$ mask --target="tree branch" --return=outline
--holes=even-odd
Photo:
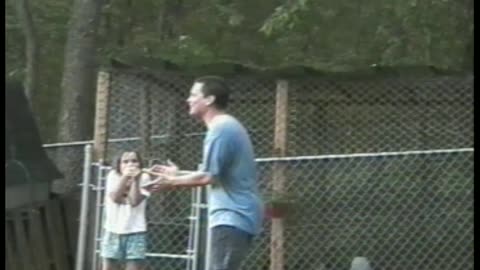
[[[18,16],[25,39],[26,49],[26,64],[25,87],[26,95],[31,104],[33,93],[37,83],[38,69],[38,59],[39,55],[38,50],[37,39],[30,7],[28,0],[13,0],[16,10],[17,16]]]

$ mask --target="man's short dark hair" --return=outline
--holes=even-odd
[[[205,76],[196,78],[195,83],[203,83],[202,92],[205,97],[210,96],[214,96],[215,98],[213,105],[218,109],[226,109],[229,101],[230,90],[226,82],[222,77],[216,76]]]

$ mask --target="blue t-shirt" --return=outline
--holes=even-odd
[[[209,197],[209,227],[213,227],[221,225],[230,225],[255,235],[261,231],[263,215],[263,204],[260,198],[257,185],[257,175],[253,149],[249,136],[247,132],[240,122],[231,116],[225,115],[209,129],[204,141],[203,160],[203,171],[207,172],[213,176],[214,180]]]

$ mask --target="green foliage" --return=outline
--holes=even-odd
[[[63,69],[64,46],[70,11],[70,1],[31,1],[33,20],[36,25],[40,57],[39,82],[35,91],[32,106],[44,142],[50,142],[55,141],[60,89],[60,82]],[[25,43],[21,28],[13,6],[12,1],[6,1],[6,44],[5,48],[6,62],[6,72],[5,76],[8,78],[23,79],[25,74]]]
[[[107,41],[104,48],[109,56],[124,57],[139,55],[168,60],[183,66],[207,64],[221,62],[233,62],[255,67],[272,67],[302,65],[328,71],[352,71],[369,68],[373,65],[393,67],[398,66],[434,66],[438,68],[459,70],[465,60],[465,48],[473,32],[472,15],[468,12],[470,3],[455,1],[365,1],[361,2],[342,1],[317,2],[304,0],[281,2],[277,1],[213,1],[191,1],[183,5],[176,1],[135,5],[127,9],[123,1],[116,1],[110,7],[109,17],[111,29],[103,33]],[[114,37],[128,36],[119,48]],[[125,26],[126,21],[130,22],[130,27]],[[171,12],[168,17],[163,11]],[[452,12],[461,16],[452,16]]]
[[[216,63],[238,63],[246,66],[265,69],[292,66],[305,66],[329,72],[361,71],[376,66],[384,67],[429,66],[445,70],[458,71],[472,66],[473,48],[473,2],[469,0],[432,0],[352,1],[264,0],[260,1],[244,0],[199,0],[183,1],[173,0],[153,1],[109,0],[103,10],[103,19],[99,30],[100,44],[98,51],[100,64],[107,65],[112,57],[136,64],[166,61],[187,67]],[[32,2],[34,20],[38,31],[41,59],[40,84],[34,108],[41,116],[42,134],[46,134],[47,141],[54,140],[54,132],[43,127],[51,127],[57,112],[59,92],[63,66],[64,48],[72,1],[45,0]],[[13,7],[6,1],[6,76],[22,78],[25,64],[24,41]]]
[[[22,32],[21,27],[18,21],[13,7],[10,1],[6,1],[5,4],[6,13],[5,22],[6,37],[5,42],[5,52],[6,60],[5,64],[6,68],[5,73],[6,71],[5,77],[8,79],[20,79],[24,77],[25,58],[24,56],[25,44]]]
[[[286,30],[291,30],[297,25],[302,24],[301,14],[308,10],[307,4],[308,0],[301,0],[277,7],[270,17],[266,21],[260,29],[260,31],[264,33],[268,36],[271,36],[275,31],[280,33]]]

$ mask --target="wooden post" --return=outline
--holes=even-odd
[[[14,234],[17,246],[18,255],[20,259],[23,269],[36,269],[36,268],[33,262],[33,257],[31,247],[26,234],[24,223],[25,219],[23,210],[16,210],[14,214],[14,224],[15,234]]]
[[[275,121],[274,152],[276,156],[281,157],[286,155],[287,145],[287,126],[288,122],[287,118],[288,114],[288,82],[284,80],[277,81],[276,98]],[[284,270],[284,220],[275,218],[272,220],[270,254],[270,270]],[[285,181],[285,165],[280,163],[275,163],[273,170],[273,192],[277,193],[281,193],[284,191]]]
[[[110,83],[110,74],[106,72],[99,72],[97,82],[96,105],[95,123],[94,138],[94,161],[104,162],[106,156],[108,128],[108,106]]]
[[[53,254],[55,269],[69,269],[68,265],[67,258],[64,233],[62,226],[59,221],[60,217],[58,212],[56,210],[57,204],[58,206],[58,201],[54,200],[46,201],[45,212],[46,222],[48,234],[50,238],[49,241],[51,245],[51,250]]]
[[[153,158],[151,151],[151,108],[150,110],[151,104],[151,97],[150,92],[151,86],[147,85],[142,89],[140,103],[140,109],[139,111],[140,115],[141,137],[141,151],[144,159],[149,160]]]
[[[15,270],[20,268],[18,258],[19,260],[19,257],[14,249],[14,245],[13,245],[15,237],[13,235],[10,224],[14,222],[6,217],[5,220],[5,243],[6,269],[10,269]]]
[[[169,89],[168,90],[164,90],[164,94],[169,96],[170,99],[166,102],[165,107],[164,114],[166,117],[166,133],[168,136],[165,143],[167,156],[171,160],[181,167],[185,166],[184,162],[181,157],[180,148],[178,145],[182,145],[186,142],[182,141],[185,139],[182,135],[182,126],[180,120],[185,112],[183,110],[179,110],[185,103],[184,99],[180,95],[178,92],[174,92]]]
[[[49,257],[47,253],[47,249],[46,244],[47,241],[45,237],[45,230],[43,224],[41,220],[41,214],[39,210],[41,208],[34,208],[29,211],[29,219],[30,223],[29,226],[31,238],[31,244],[34,251],[35,264],[37,265],[37,270],[46,270],[50,269],[49,262]]]

